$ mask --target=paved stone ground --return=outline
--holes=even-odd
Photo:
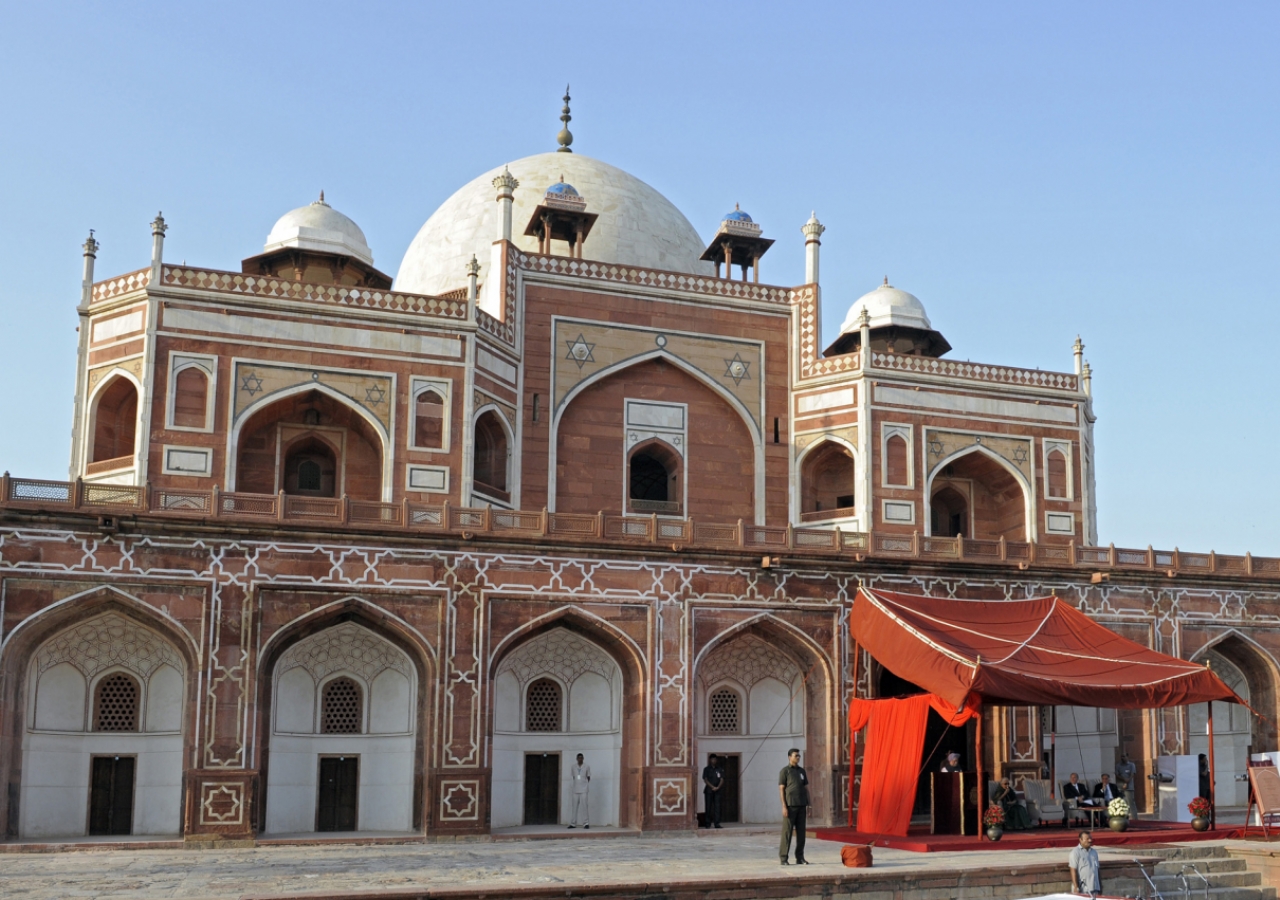
[[[0,900],[61,900],[65,898],[230,900],[246,893],[313,891],[327,888],[378,889],[474,886],[622,883],[640,881],[756,877],[787,877],[841,870],[838,843],[809,840],[806,853],[813,866],[784,868],[778,865],[776,835],[726,830],[712,835],[672,838],[631,837],[440,844],[261,846],[251,849],[207,850],[120,850],[107,848],[46,853],[0,853]],[[960,870],[1065,861],[1067,852],[1061,849],[922,854],[875,848],[875,867],[880,870],[953,872]]]

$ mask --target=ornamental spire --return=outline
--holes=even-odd
[[[562,128],[558,134],[557,139],[560,145],[557,152],[564,152],[571,153],[570,145],[573,143],[573,136],[568,127],[568,123],[571,121],[570,108],[569,104],[570,100],[569,86],[567,83],[566,88],[566,92],[563,98],[564,104],[560,118],[562,122]]]

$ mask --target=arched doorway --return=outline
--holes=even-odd
[[[855,516],[855,469],[853,452],[836,441],[826,440],[811,448],[805,455],[801,464],[801,505],[802,519],[811,520]]]
[[[928,494],[930,499],[929,534],[940,536],[956,536],[984,540],[1026,541],[1031,539],[1028,517],[1026,488],[1012,468],[983,450],[974,448],[946,462],[932,474]]]
[[[1276,745],[1276,674],[1274,666],[1264,653],[1249,641],[1233,633],[1195,655],[1196,662],[1207,663],[1226,684],[1262,715],[1256,717],[1247,709],[1237,704],[1213,702],[1216,801],[1219,807],[1246,806],[1248,798],[1248,783],[1234,781],[1235,777],[1245,774],[1250,753],[1274,750]],[[1189,754],[1208,753],[1207,726],[1208,704],[1192,704],[1188,710]]]
[[[272,667],[269,710],[270,748],[267,772],[265,831],[274,834],[326,831],[412,831],[415,818],[415,760],[419,742],[418,671],[408,654],[387,639],[355,621],[342,621],[302,638],[279,654]]]
[[[345,494],[353,499],[378,501],[383,499],[383,441],[362,414],[321,390],[310,390],[273,402],[252,415],[238,431],[234,485],[237,492],[267,494],[282,490],[290,494],[318,497],[337,497]]]
[[[89,464],[95,468],[89,471],[126,467],[131,464],[135,450],[138,408],[138,392],[133,382],[120,374],[109,380],[97,393],[93,405]]]
[[[694,664],[693,752],[699,811],[702,807],[700,774],[709,754],[740,756],[739,769],[741,822],[777,822],[777,772],[786,762],[786,750],[799,747],[810,781],[811,823],[829,823],[832,813],[831,773],[839,743],[832,740],[832,671],[827,655],[804,634],[772,616],[759,616],[719,634],[699,651]],[[738,716],[735,729],[733,710],[736,698]]]
[[[18,833],[23,838],[70,837],[89,835],[175,835],[181,832],[184,730],[188,669],[182,652],[164,636],[118,611],[105,611],[62,628],[41,642],[32,654],[27,669],[23,735]]]
[[[713,752],[720,758],[727,777],[720,801],[723,822],[762,823],[778,820],[777,774],[791,747],[800,748],[807,771],[814,769],[807,752],[804,670],[793,657],[756,634],[742,633],[716,646],[699,664],[695,708],[698,772]],[[704,811],[701,782],[697,783],[700,811]]]
[[[495,669],[493,688],[494,703],[491,825],[496,828],[543,824],[568,824],[572,808],[569,769],[579,752],[593,772],[589,790],[590,823],[596,825],[621,824],[620,789],[623,782],[623,670],[611,654],[594,641],[566,627],[554,627],[533,636],[505,655]]]
[[[670,515],[680,515],[683,507],[683,494],[682,459],[672,446],[663,441],[655,439],[641,444],[631,450],[628,460],[628,510],[637,513],[654,513]]]
[[[490,498],[508,505],[511,501],[510,480],[510,441],[505,423],[496,411],[490,409],[485,411],[477,418],[474,429],[473,466],[473,485],[475,490]]]

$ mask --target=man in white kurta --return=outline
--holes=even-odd
[[[572,791],[572,817],[568,828],[576,828],[580,821],[584,829],[589,829],[588,793],[591,776],[590,766],[585,764],[583,754],[579,753],[576,758],[576,765],[571,765]]]

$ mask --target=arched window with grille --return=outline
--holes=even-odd
[[[741,695],[731,688],[724,687],[713,691],[708,698],[708,733],[717,734],[740,734],[742,730],[742,706]]]
[[[98,682],[94,698],[93,730],[101,732],[139,732],[139,720],[140,690],[138,681],[126,673],[116,672],[105,677]]]
[[[321,724],[321,734],[358,734],[363,732],[363,693],[359,684],[347,677],[340,677],[332,680],[324,686],[322,697]]]
[[[629,512],[680,515],[682,508],[682,491],[679,484],[681,457],[663,441],[652,440],[633,448],[628,459],[627,484],[628,508]]]
[[[563,692],[559,683],[549,678],[541,678],[529,685],[526,697],[526,732],[563,732]]]

